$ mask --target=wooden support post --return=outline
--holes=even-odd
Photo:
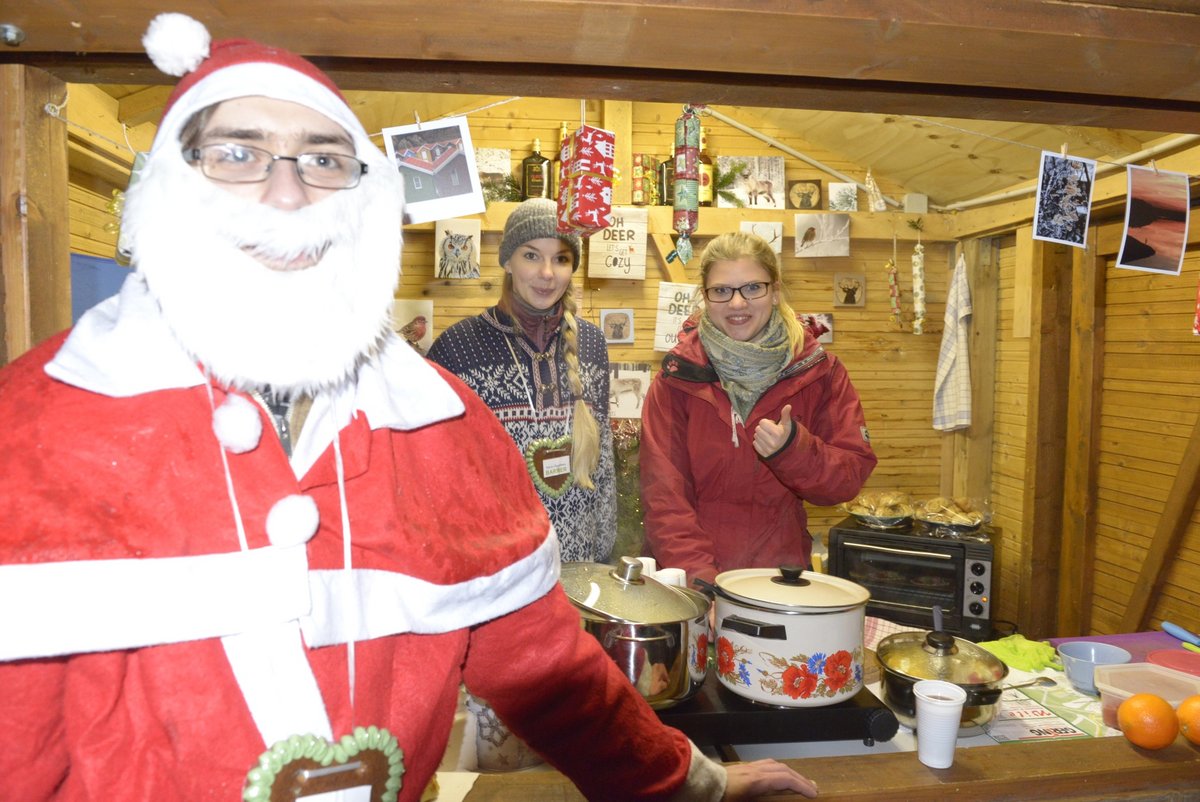
[[[1086,635],[1090,631],[1094,564],[1095,508],[1094,504],[1099,443],[1101,386],[1103,374],[1106,266],[1104,257],[1096,252],[1097,232],[1092,229],[1087,250],[1073,249],[1070,360],[1067,392],[1069,413],[1066,423],[1062,532],[1058,589],[1058,625],[1056,635]]]
[[[66,84],[44,71],[19,65],[0,65],[0,160],[0,326],[3,330],[3,340],[0,344],[0,364],[10,362],[37,343],[71,325],[67,143],[66,125],[45,112],[46,103],[61,104],[66,94]]]
[[[1069,367],[1070,289],[1073,248],[1033,240],[1031,326],[1024,491],[1026,495],[1020,538],[1022,545],[1018,574],[1018,627],[1030,639],[1057,635],[1057,608],[1052,595],[1058,584],[1062,515],[1063,460],[1067,404],[1066,379]]]

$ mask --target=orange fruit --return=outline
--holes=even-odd
[[[1147,693],[1137,693],[1122,702],[1117,711],[1118,726],[1129,741],[1140,747],[1153,750],[1165,748],[1174,742],[1179,731],[1179,721],[1175,711],[1167,701],[1158,695]]]
[[[1193,744],[1200,745],[1200,693],[1189,697],[1182,702],[1176,710],[1176,714],[1179,722],[1180,732]]]

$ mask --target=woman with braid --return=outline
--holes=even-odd
[[[608,561],[616,534],[616,505],[612,437],[608,419],[609,366],[605,340],[599,327],[577,317],[570,281],[580,262],[580,237],[557,231],[556,203],[545,199],[529,199],[518,206],[508,218],[499,249],[499,261],[505,272],[499,303],[480,314],[451,325],[434,343],[428,356],[463,379],[495,413],[525,457],[526,465],[556,530],[563,561]]]

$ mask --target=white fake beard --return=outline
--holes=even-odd
[[[366,181],[296,211],[285,211],[237,197],[204,178],[174,153],[160,153],[128,193],[125,216],[135,263],[181,345],[223,383],[247,389],[268,386],[280,393],[308,392],[342,383],[374,352],[389,329],[393,295],[400,274],[401,196],[388,181]],[[316,265],[297,270],[272,270],[241,249],[249,244],[285,260],[301,254],[324,254]]]

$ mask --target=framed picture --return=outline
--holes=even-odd
[[[835,211],[858,211],[857,198],[858,186],[852,183],[829,182],[828,187],[828,209]]]
[[[436,278],[459,279],[475,279],[480,277],[479,252],[479,243],[481,235],[481,224],[478,218],[439,220],[435,222],[435,251],[436,257],[435,274]]]
[[[1043,150],[1040,167],[1032,239],[1049,241],[1084,248],[1088,225],[1096,162],[1092,160],[1066,156]]]
[[[754,234],[765,240],[772,248],[776,254],[782,254],[783,228],[783,222],[749,221],[741,221],[740,230],[744,232]]]
[[[394,299],[393,303],[392,322],[393,328],[400,336],[422,355],[426,355],[433,342],[433,302],[428,300]]]
[[[632,307],[625,309],[602,309],[600,313],[600,325],[607,343],[634,343],[634,315]]]
[[[784,175],[785,161],[783,157],[767,156],[717,156],[717,170],[722,177],[732,174],[727,183],[717,191],[716,203],[718,207],[770,208],[775,209],[783,208],[785,191],[785,180]]]
[[[840,306],[861,307],[865,306],[866,274],[835,273],[833,283],[834,296],[833,303],[835,307]]]
[[[821,180],[794,180],[788,182],[787,199],[788,208],[802,210],[820,209],[822,200],[821,193]]]
[[[1128,198],[1123,239],[1116,267],[1180,275],[1189,223],[1189,176],[1183,173],[1127,165]]]
[[[643,402],[651,382],[651,365],[647,363],[611,363],[610,368],[609,391],[610,419],[640,419]]]
[[[384,128],[382,132],[387,155],[395,164],[404,180],[406,205],[405,223],[418,223],[484,212],[486,208],[466,117],[452,117],[426,123]]]
[[[850,215],[845,213],[795,214],[794,255],[798,257],[822,257],[849,256],[850,247]]]

